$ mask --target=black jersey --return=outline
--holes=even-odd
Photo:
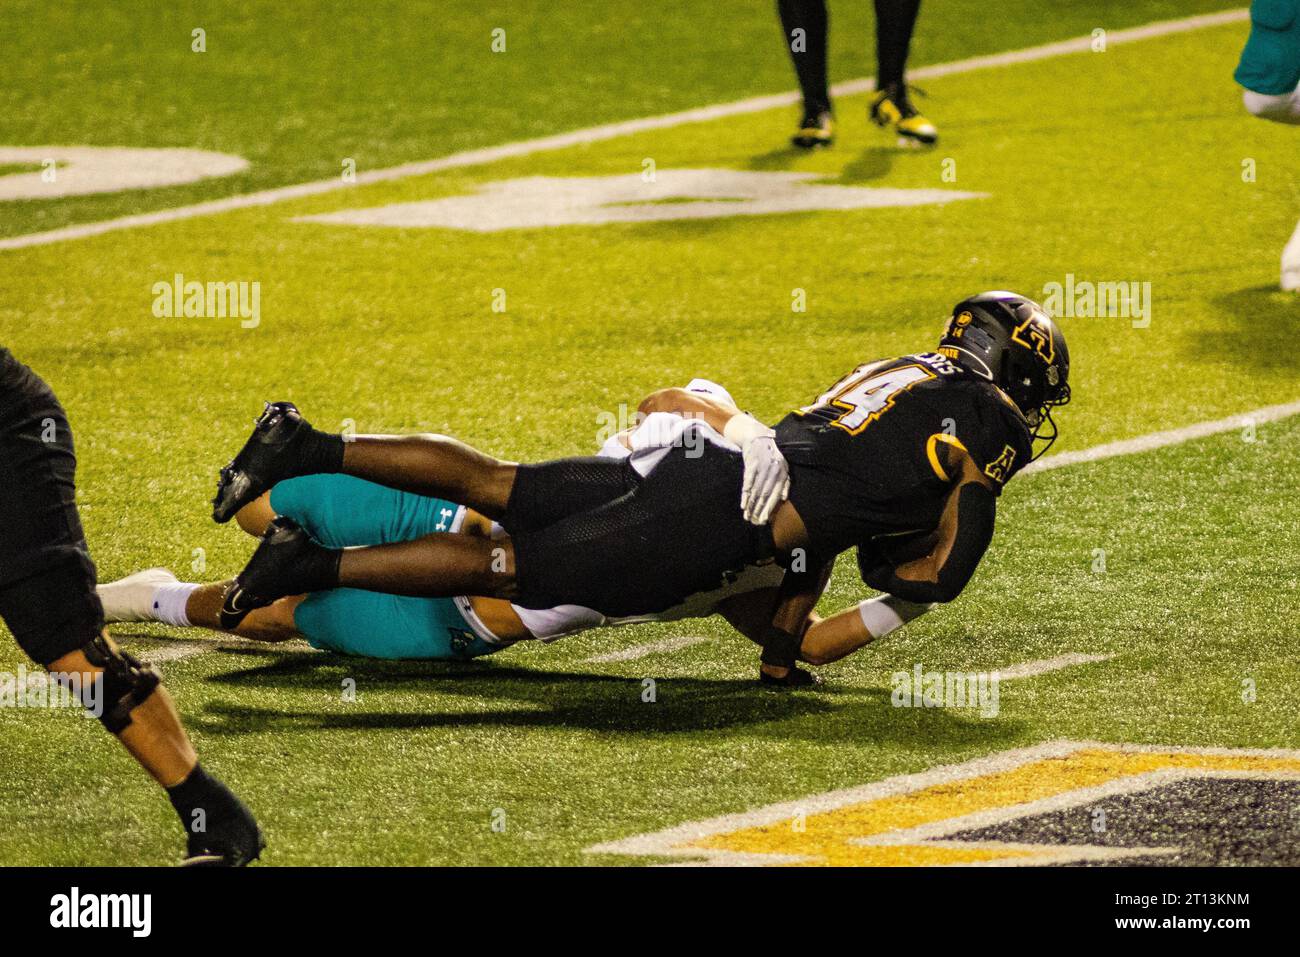
[[[988,476],[997,492],[1031,458],[1031,434],[1022,414],[1002,391],[938,353],[924,353],[864,364],[840,380],[811,405],[787,415],[776,427],[777,443],[790,465],[790,499],[808,530],[813,550],[821,560],[881,535],[936,528],[953,478],[945,473],[939,442],[961,445]]]

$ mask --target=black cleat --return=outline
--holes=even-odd
[[[267,403],[250,437],[236,456],[220,473],[217,493],[213,501],[213,519],[219,523],[226,523],[245,505],[257,498],[277,483],[296,474],[292,467],[299,442],[294,440],[311,429],[294,404],[287,402]]]
[[[791,140],[792,145],[802,149],[811,149],[831,146],[834,141],[834,123],[832,114],[827,110],[806,111],[798,130]]]
[[[811,687],[823,684],[823,679],[818,675],[795,666],[790,668],[785,676],[779,678],[760,670],[760,682],[765,686],[787,688]]]
[[[897,134],[899,146],[931,146],[937,141],[938,133],[934,124],[920,113],[910,101],[909,88],[925,95],[917,88],[895,83],[887,86],[874,96],[870,110],[870,118],[876,125],[887,128],[892,126]]]
[[[259,858],[261,852],[266,846],[266,842],[252,814],[242,802],[222,786],[222,792],[214,792],[210,807],[204,807],[203,831],[191,831],[188,840],[187,855],[180,866],[186,867],[244,867]]]
[[[266,606],[283,597],[333,588],[337,583],[339,562],[343,551],[328,549],[318,543],[302,528],[288,518],[278,517],[270,522],[256,550],[245,567],[226,590],[220,614],[220,624],[223,629],[232,630],[253,610]]]

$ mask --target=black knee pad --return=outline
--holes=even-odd
[[[87,706],[98,706],[100,712],[97,716],[106,729],[115,735],[120,733],[131,724],[130,713],[152,695],[161,683],[161,677],[155,669],[111,644],[100,634],[81,649],[92,666],[104,669],[98,683],[98,701],[84,701],[89,692],[83,691],[83,701]]]

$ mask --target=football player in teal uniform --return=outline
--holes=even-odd
[[[1281,123],[1300,125],[1300,26],[1300,0],[1253,0],[1250,10],[1251,31],[1234,76],[1244,90],[1243,98],[1246,109],[1255,116]],[[1300,292],[1300,224],[1282,254],[1281,285],[1284,290]]]

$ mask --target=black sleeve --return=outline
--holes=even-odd
[[[958,495],[957,529],[953,545],[944,563],[933,580],[899,579],[893,566],[886,563],[865,567],[871,553],[859,550],[859,567],[865,584],[905,600],[920,603],[947,602],[956,598],[968,583],[993,538],[996,510],[996,495],[980,482],[969,482],[961,486]]]

